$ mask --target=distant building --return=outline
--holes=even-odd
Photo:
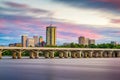
[[[35,45],[34,40],[33,38],[28,38],[27,41],[27,47],[35,47],[34,43]]]
[[[89,45],[89,38],[85,38],[85,42],[84,45]]]
[[[39,43],[43,42],[43,37],[41,35],[39,38]]]
[[[56,46],[56,27],[55,26],[51,26],[51,25],[47,27],[46,30],[46,44],[49,46]]]
[[[47,44],[43,41],[42,40],[40,47],[45,47],[46,45]]]
[[[85,38],[84,36],[80,36],[78,40],[80,45],[84,45],[95,44],[95,40],[93,39]]]
[[[22,44],[20,43],[15,43],[14,46],[17,47],[22,47]]]
[[[38,46],[39,42],[38,36],[33,36],[34,41],[34,45],[37,46]]]
[[[9,44],[9,47],[15,47],[15,45],[13,44]]]
[[[119,44],[115,41],[111,41],[111,44],[115,45]]]
[[[22,47],[27,47],[27,35],[22,35],[21,37]]]
[[[95,44],[95,40],[94,39],[90,39],[89,42],[89,44]]]
[[[85,45],[85,37],[84,36],[80,36],[78,40],[79,44],[81,45]]]
[[[70,43],[63,43],[63,47],[64,46],[70,45]]]
[[[22,47],[22,44],[20,43],[13,43],[8,45],[10,46],[8,47]]]
[[[39,38],[39,47],[42,47],[43,37],[41,35]]]

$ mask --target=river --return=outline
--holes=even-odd
[[[4,57],[4,58],[0,60],[0,80],[120,80],[120,58],[90,58],[72,59],[58,59],[60,58],[52,59],[46,59],[42,58],[38,59],[30,59],[25,57],[22,59],[12,59],[8,57]]]

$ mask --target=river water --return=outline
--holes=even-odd
[[[90,58],[72,59],[46,59],[42,58],[38,59],[31,59],[27,58],[19,59],[12,59],[8,57],[6,59],[6,57],[0,60],[0,80],[120,80],[120,58]]]

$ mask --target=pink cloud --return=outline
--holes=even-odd
[[[104,37],[103,36],[97,33],[93,30],[87,29],[88,28],[84,29],[81,29],[85,26],[80,27],[82,26],[77,26],[73,24],[68,23],[65,23],[61,24],[55,24],[60,27],[58,27],[58,33],[59,31],[58,36],[58,37],[62,38],[62,37],[66,39],[71,39],[69,38],[74,37],[78,38],[80,36],[84,36],[88,38],[96,39],[100,39]],[[64,34],[59,34],[63,32],[64,32]],[[69,36],[69,34],[70,34],[70,35]]]
[[[5,27],[4,26],[4,25],[6,21],[2,19],[0,19],[0,29]]]
[[[111,23],[120,23],[120,19],[111,19]]]

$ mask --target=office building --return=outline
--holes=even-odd
[[[47,27],[46,30],[46,45],[51,46],[56,46],[56,27],[51,25]]]
[[[94,39],[90,39],[89,42],[89,44],[95,44],[95,40]]]
[[[43,37],[41,35],[39,38],[39,43],[43,42]]]
[[[39,43],[39,39],[38,36],[33,36],[34,41],[34,45],[37,47]]]
[[[41,35],[39,38],[39,47],[42,47],[43,37]]]
[[[89,38],[85,38],[85,42],[84,45],[89,45],[89,41],[90,39]]]
[[[35,45],[34,40],[33,38],[28,38],[27,41],[27,47],[35,47],[34,43]]]
[[[22,47],[27,47],[27,35],[22,35],[21,37]]]
[[[82,37],[79,37],[78,41],[80,42],[77,42],[81,45],[86,45],[95,44],[95,40],[93,39],[85,38],[84,36],[80,36]]]
[[[84,36],[80,36],[78,40],[79,44],[81,45],[85,45],[85,37]]]

